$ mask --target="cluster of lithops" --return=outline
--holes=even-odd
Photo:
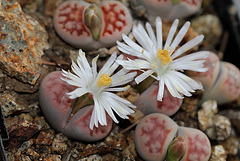
[[[84,141],[94,141],[99,140],[105,137],[110,131],[112,127],[112,122],[111,118],[107,115],[107,126],[99,126],[98,128],[94,127],[92,131],[89,127],[90,122],[93,106],[87,106],[79,110],[74,112],[75,113],[73,116],[73,107],[75,103],[74,100],[70,99],[67,93],[75,89],[75,87],[71,86],[61,79],[62,75],[62,71],[56,71],[47,75],[43,80],[41,84],[40,91],[40,102],[41,108],[46,118],[52,127],[59,132],[61,132],[65,135],[71,138]]]
[[[188,71],[187,74],[193,78],[200,81],[203,84],[204,90],[202,98],[202,102],[206,101],[207,100],[216,100],[219,105],[233,101],[239,97],[240,91],[240,72],[238,68],[232,64],[227,62],[221,61],[220,61],[218,56],[214,53],[211,53],[209,57],[205,59],[207,60],[206,61],[204,65],[208,68],[208,71],[200,73],[201,72],[196,72]]]
[[[160,16],[168,20],[173,20],[177,18],[183,18],[187,17],[196,13],[200,10],[202,4],[202,0],[139,0],[138,3],[144,5],[146,9],[149,16]]]
[[[163,114],[158,113],[154,113],[146,116],[139,122],[136,128],[135,133],[135,142],[137,151],[141,157],[145,160],[152,161],[160,161],[165,160],[170,161],[208,161],[211,153],[211,147],[210,142],[207,136],[201,131],[197,129],[178,126],[172,119],[167,116]]]
[[[95,50],[101,47],[108,47],[112,46],[116,44],[116,40],[121,40],[121,34],[127,34],[130,32],[132,25],[132,17],[130,12],[126,6],[120,2],[116,1],[104,1],[99,4],[91,4],[84,1],[64,1],[56,10],[54,17],[54,26],[59,36],[68,43],[73,46],[87,51]]]

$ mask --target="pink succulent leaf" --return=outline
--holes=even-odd
[[[165,156],[167,152],[167,149],[170,143],[174,137],[178,129],[178,125],[170,118],[167,116],[163,114],[157,113],[153,113],[155,114],[150,114],[144,117],[138,124],[135,131],[135,143],[137,152],[138,152],[143,159],[150,161],[160,160],[164,160]]]
[[[101,41],[104,43],[112,42],[111,43],[116,42],[116,40],[121,40],[122,38],[121,39],[122,34],[126,34],[130,32],[132,25],[132,17],[130,12],[127,7],[123,4],[119,2],[115,1],[106,1],[101,3],[100,8],[102,12],[103,18],[103,25],[100,40]]]
[[[105,137],[110,131],[112,127],[112,120],[110,116],[106,114],[107,120],[107,125],[105,126],[99,125],[99,127],[93,127],[93,130],[91,130],[89,126],[92,113],[93,109],[93,106],[88,106],[79,110],[71,119],[64,129],[64,133],[69,137],[72,138],[79,140],[80,136],[82,141],[96,141],[101,139]]]
[[[210,99],[215,100],[216,100],[218,104],[223,104],[234,100],[239,96],[240,92],[240,73],[238,68],[232,64],[225,62],[220,61],[219,57],[214,53],[210,52],[209,58],[208,56],[204,64],[204,67],[209,69],[205,72],[186,71],[187,75],[196,80],[200,81],[202,84],[204,89],[203,96],[201,102],[203,102]]]
[[[202,4],[202,0],[139,0],[139,3],[145,6],[148,14],[151,16],[161,16],[161,17],[172,21],[173,20],[177,18],[184,18],[194,14],[199,11],[200,8]]]
[[[208,68],[209,69],[205,72],[187,71],[186,73],[192,78],[201,82],[203,86],[205,92],[208,92],[212,88],[214,84],[216,79],[217,79],[219,71],[220,71],[220,61],[218,56],[214,53],[210,52],[209,56],[206,58],[204,59],[206,60],[204,64],[204,68]]]
[[[91,4],[89,4],[83,1],[67,1],[63,3],[56,9],[54,17],[54,27],[59,36],[65,41],[71,45],[75,47],[84,46],[88,45],[92,40],[92,37],[90,32],[86,25],[84,23],[84,13],[85,9]]]
[[[186,152],[181,161],[208,161],[211,153],[211,147],[210,142],[207,136],[201,131],[197,129],[184,127],[179,127],[178,134],[178,136],[182,136],[184,139],[186,143]]]
[[[93,106],[84,107],[71,117],[72,108],[71,105],[72,101],[66,93],[67,93],[75,89],[76,87],[70,85],[61,79],[62,75],[62,71],[57,71],[50,73],[45,77],[41,83],[40,89],[39,98],[41,109],[44,115],[51,126],[58,131],[71,138],[83,141],[94,141],[99,140],[105,137],[110,131],[112,127],[112,122],[111,118],[107,115],[107,126],[100,126],[92,130],[91,131],[89,127],[91,114],[92,112]]]
[[[220,62],[220,67],[221,67],[219,75],[215,81],[215,83],[210,92],[203,95],[203,100],[201,101],[204,101],[208,99],[216,100],[218,104],[222,104],[230,102],[237,99],[240,93],[240,72],[238,68],[232,64],[227,62]]]
[[[116,40],[122,40],[121,34],[127,34],[130,32],[132,25],[132,18],[131,14],[129,10],[125,5],[120,2],[116,1],[105,1],[93,7],[88,3],[84,1],[64,1],[56,10],[54,17],[54,26],[59,36],[65,41],[76,48],[80,48],[84,50],[96,50],[101,47],[110,47],[116,44]],[[86,17],[89,21],[85,21]],[[98,25],[95,28],[94,25]],[[85,11],[90,11],[86,13]]]
[[[165,86],[162,102],[161,100],[161,102],[157,100],[158,90],[159,86],[154,84],[142,93],[136,103],[137,108],[141,111],[146,115],[152,113],[162,113],[166,115],[170,116],[174,114],[178,111],[181,106],[183,100],[172,96],[169,92]]]

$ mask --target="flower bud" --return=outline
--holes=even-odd
[[[94,4],[92,4],[85,10],[84,15],[84,20],[86,25],[89,29],[91,33],[94,40],[98,40],[100,36],[101,29],[102,23],[102,17],[101,12],[98,6]]]
[[[179,161],[184,155],[186,151],[186,144],[182,136],[179,136],[175,138],[170,144],[168,148],[167,154],[166,157],[166,161]]]

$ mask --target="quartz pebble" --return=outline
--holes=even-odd
[[[210,161],[226,161],[227,157],[227,154],[223,146],[221,145],[216,145],[212,147],[212,151]]]
[[[209,138],[214,139],[218,141],[222,141],[227,139],[230,136],[231,132],[231,123],[229,119],[229,118],[226,117],[218,114],[217,114],[213,116],[213,123],[212,127],[209,128],[205,131]]]
[[[217,103],[216,101],[210,100],[209,101],[205,101],[202,105],[202,107],[198,112],[198,116],[199,128],[203,131],[204,131],[210,127],[213,126],[213,116],[218,112]]]

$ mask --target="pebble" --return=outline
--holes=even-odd
[[[54,131],[52,130],[48,130],[47,132],[43,131],[40,132],[36,140],[35,139],[35,144],[44,145],[51,145],[53,141],[54,135]]]
[[[229,155],[237,155],[238,153],[239,143],[239,139],[235,136],[231,136],[226,140],[224,141],[222,145],[223,145],[223,146],[226,150]]]
[[[102,161],[103,160],[101,156],[97,155],[91,155],[91,156],[78,160],[81,161]]]
[[[212,127],[209,128],[205,131],[209,138],[219,141],[222,141],[227,139],[231,134],[231,123],[229,119],[229,118],[226,117],[218,114],[217,114],[213,116],[213,123]]]
[[[216,146],[212,146],[212,152],[211,156],[210,161],[226,161],[227,157],[227,153],[222,145],[214,145]]]
[[[61,157],[62,159],[61,155],[57,155],[53,154],[54,155],[49,155],[45,157],[41,157],[40,156],[39,161],[61,161],[62,160]]]
[[[230,119],[233,126],[239,134],[240,132],[240,123],[239,125],[240,119],[240,112],[239,110],[227,109],[228,110],[224,110],[220,111],[221,114],[229,118]]]
[[[195,19],[191,21],[191,26],[198,34],[202,34],[206,37],[204,37],[204,42],[205,42],[210,46],[214,46],[218,44],[222,33],[222,29],[220,21],[218,17],[212,14],[207,14],[195,18]]]
[[[1,107],[2,107],[4,116],[6,117],[14,113],[22,111],[26,109],[26,106],[25,108],[24,103],[18,100],[19,96],[18,94],[14,92],[5,91],[2,93],[0,93],[0,99],[1,97],[0,101]]]
[[[203,131],[204,131],[213,125],[213,116],[218,112],[217,103],[217,102],[213,100],[208,100],[210,101],[206,101],[202,104],[202,108],[198,111],[198,116],[199,128]]]
[[[58,134],[57,134],[52,143],[52,150],[57,153],[62,155],[65,154],[68,148],[68,145],[64,142],[67,142],[68,138],[61,133],[60,133]]]
[[[10,149],[13,148],[19,147],[22,143],[28,140],[38,132],[39,130],[38,126],[35,124],[26,121],[22,123],[18,122],[19,123],[14,125],[8,126],[7,124],[7,127],[9,135],[9,142],[8,146]]]

